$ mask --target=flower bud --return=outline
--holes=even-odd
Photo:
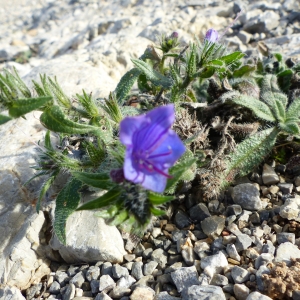
[[[210,29],[206,32],[205,39],[206,40],[209,42],[216,43],[214,42],[218,41],[218,31],[213,29]]]
[[[119,168],[121,169],[114,169],[110,171],[110,176],[112,180],[113,181],[117,183],[120,183],[124,181],[125,180],[123,168]]]

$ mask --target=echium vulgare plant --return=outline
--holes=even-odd
[[[25,85],[16,72],[4,71],[0,76],[0,97],[1,111],[8,110],[8,114],[0,114],[0,125],[34,110],[41,111],[40,121],[47,130],[43,146],[39,144],[40,158],[35,167],[37,171],[35,177],[45,175],[45,180],[36,206],[38,211],[47,191],[62,172],[69,175],[69,179],[56,198],[53,229],[61,242],[66,243],[65,226],[68,217],[77,210],[97,210],[97,215],[105,218],[108,223],[132,232],[143,231],[153,216],[161,216],[165,213],[164,205],[169,201],[176,199],[180,193],[188,192],[187,187],[199,188],[207,199],[219,196],[221,190],[233,181],[236,176],[248,174],[270,154],[276,142],[278,147],[299,142],[300,88],[299,66],[290,59],[285,61],[279,53],[272,54],[265,46],[261,44],[262,57],[245,59],[241,51],[231,51],[222,44],[221,37],[216,30],[210,28],[202,41],[198,40],[187,45],[182,45],[176,32],[169,35],[162,35],[157,46],[148,46],[139,59],[132,59],[134,67],[122,77],[115,90],[105,100],[95,99],[85,91],[70,100],[55,80],[42,74],[40,83],[33,81],[34,93]],[[102,192],[100,197],[85,203],[80,199],[87,189]],[[59,145],[53,146],[50,139],[51,133],[60,135]],[[138,89],[132,89],[136,83]]]

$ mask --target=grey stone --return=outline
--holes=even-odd
[[[191,223],[191,222],[187,214],[184,212],[180,210],[176,213],[174,220],[174,222],[179,229],[181,229],[185,227],[188,227]]]
[[[228,283],[228,278],[226,276],[219,274],[215,274],[210,282],[210,285],[223,286],[227,285]]]
[[[112,273],[112,266],[111,262],[105,262],[102,264],[101,275],[110,275],[111,277],[113,276]]]
[[[291,264],[291,258],[300,258],[300,249],[295,245],[289,242],[286,242],[279,245],[276,251],[275,260],[275,262],[285,262],[289,267]]]
[[[250,292],[249,288],[243,284],[234,284],[234,293],[237,300],[244,300],[246,299]]]
[[[275,28],[279,25],[279,21],[280,17],[279,14],[278,14],[273,11],[265,11],[256,16],[252,18],[243,26],[243,30],[247,32],[253,33],[257,32],[260,33],[264,32],[267,33],[271,30]]]
[[[101,293],[102,291],[106,293],[113,289],[116,284],[112,278],[108,275],[103,275],[100,277],[99,290]]]
[[[280,213],[279,211],[280,216],[289,220],[294,220],[298,222],[300,222],[300,196],[296,194],[294,198],[288,198],[285,202],[280,208]]]
[[[181,254],[187,266],[191,266],[193,265],[195,260],[195,256],[194,251],[192,246],[186,245],[182,247]]]
[[[259,291],[264,291],[265,288],[264,283],[262,277],[263,274],[270,274],[270,270],[266,265],[262,265],[257,271],[256,273],[256,277],[257,287]]]
[[[290,243],[295,244],[295,235],[294,233],[284,232],[280,232],[282,233],[277,233],[277,236],[276,234],[278,244],[281,244],[287,242],[292,242]]]
[[[198,274],[195,266],[191,266],[193,267],[180,268],[173,272],[171,274],[172,279],[177,288],[178,292],[183,292],[181,291],[185,290],[194,285],[198,285],[199,283],[198,278]]]
[[[142,300],[140,299],[149,300],[153,300],[153,299],[155,295],[155,291],[149,287],[136,287],[130,297],[131,300]]]
[[[128,288],[132,286],[132,284],[136,282],[136,281],[131,275],[127,275],[119,279],[117,283],[116,282],[117,287],[119,287]]]
[[[178,300],[182,298],[175,297],[168,294],[168,292],[164,291],[159,293],[155,296],[154,300]]]
[[[124,296],[130,295],[131,293],[131,289],[125,287],[115,286],[111,292],[110,291],[109,296],[113,298],[114,299],[118,299]]]
[[[42,287],[42,283],[38,283],[40,284],[35,284],[31,286],[31,287],[26,290],[26,298],[29,299],[29,300],[34,298],[34,297],[39,295]]]
[[[250,276],[250,272],[246,270],[245,269],[238,266],[234,266],[231,271],[231,275],[235,283],[243,283],[249,280]]]
[[[275,254],[275,247],[271,241],[267,240],[266,244],[263,245],[262,249],[262,253],[269,253],[273,255]]]
[[[208,236],[210,236],[214,238],[217,238],[221,233],[224,228],[225,224],[225,218],[223,217],[216,216],[212,216],[207,218],[201,222],[201,226],[204,233]]]
[[[61,284],[66,282],[69,281],[70,278],[69,277],[67,273],[63,271],[57,271],[55,274],[55,278],[58,282],[59,283]]]
[[[239,252],[248,249],[250,247],[253,241],[252,240],[247,234],[241,234],[237,235],[235,246],[237,251]]]
[[[145,264],[144,263],[143,271],[144,275],[151,275],[152,273],[156,268],[158,264],[156,261],[151,261],[149,262]]]
[[[243,183],[245,184],[240,184],[236,186],[232,189],[232,195],[231,193],[234,202],[239,205],[244,209],[253,211],[254,210],[259,210],[262,208],[262,204],[260,199],[260,195],[258,190],[253,184],[247,183]]]
[[[203,269],[204,273],[208,275],[212,278],[214,275],[214,274],[222,272],[224,268],[228,266],[228,262],[226,256],[220,250],[220,252],[214,255],[208,256],[202,259],[201,260],[201,268]]]
[[[299,300],[300,298],[300,290],[295,291],[295,289],[292,293],[292,299],[295,300]]]
[[[291,194],[293,190],[293,184],[291,183],[278,183],[278,187],[279,187],[281,192],[284,194]]]
[[[33,144],[29,140],[37,141],[42,140],[45,132],[41,124],[37,120],[39,113],[31,113],[26,115],[26,120],[21,118],[10,121],[0,126],[0,134],[1,138],[0,149],[1,154],[0,165],[1,174],[0,177],[0,208],[1,212],[0,225],[0,273],[1,283],[8,286],[14,286],[22,290],[27,289],[32,283],[41,281],[41,278],[50,273],[50,261],[47,257],[57,258],[50,247],[40,242],[40,237],[44,237],[42,230],[46,220],[42,211],[37,214],[34,206],[30,204],[36,199],[36,193],[40,188],[43,182],[42,178],[33,181],[27,185],[23,184],[34,176],[34,170],[30,168],[38,158],[38,154]],[[26,128],[26,133],[22,132],[22,128]]]
[[[99,290],[99,284],[100,284],[99,280],[91,280],[90,283],[91,290],[93,294],[97,293]]]
[[[9,287],[7,286],[0,289],[0,299],[7,300],[26,300],[26,299],[22,294],[20,290],[15,287]]]
[[[72,283],[76,286],[74,287],[81,288],[82,285],[85,280],[85,277],[83,272],[82,271],[78,273],[70,280],[70,283]]]
[[[140,280],[144,275],[142,270],[143,266],[143,263],[141,262],[134,262],[132,266],[131,274],[135,279]]]
[[[59,294],[61,286],[60,285],[57,281],[54,281],[49,288],[49,292],[53,294]]]
[[[200,203],[194,206],[189,210],[189,214],[192,220],[195,221],[200,222],[207,218],[207,217],[211,216],[211,215],[207,207],[204,203]]]
[[[105,293],[103,291],[102,293],[98,293],[96,297],[95,296],[95,300],[114,300]]]
[[[146,259],[150,258],[153,251],[153,249],[152,248],[148,248],[144,250],[142,255],[144,255],[142,256]]]
[[[182,299],[187,300],[225,300],[226,298],[221,288],[217,286],[208,285],[204,286],[194,285],[190,287],[189,287],[187,291],[187,297]]]
[[[226,250],[230,258],[235,259],[235,260],[240,261],[241,259],[240,255],[238,253],[234,244],[229,244],[226,246]]]
[[[226,214],[227,216],[231,216],[233,215],[237,216],[241,214],[242,212],[243,211],[241,206],[237,204],[232,205],[228,206],[227,205]]]
[[[240,39],[243,44],[248,44],[250,41],[252,37],[252,35],[248,33],[247,32],[242,30],[242,31],[239,32],[237,36],[238,36],[239,40]]]
[[[154,277],[151,275],[146,275],[148,276],[144,276],[138,281],[131,286],[131,289],[133,289],[138,286],[149,286],[151,283],[155,282]]]
[[[246,300],[272,300],[271,298],[256,291],[251,293],[247,296]]]
[[[127,275],[129,275],[128,269],[119,265],[120,264],[116,264],[112,266],[112,273],[114,278],[118,279]],[[134,266],[135,262],[133,265]]]
[[[274,258],[273,254],[269,253],[261,253],[263,254],[259,255],[255,261],[255,268],[258,269],[259,269],[261,265],[266,265],[274,260]]]
[[[78,272],[79,268],[79,267],[71,265],[68,269],[67,272],[68,276],[72,277],[73,276]]]
[[[160,267],[164,268],[167,262],[167,253],[162,249],[156,249],[152,252],[151,256],[151,260],[156,261]]]
[[[67,288],[63,296],[63,300],[70,300],[74,298],[75,294],[75,289],[76,289],[74,284],[70,283],[68,286],[67,284]]]
[[[123,241],[119,232],[116,227],[106,225],[103,219],[96,217],[93,211],[80,211],[74,213],[68,218],[66,228],[67,244],[66,246],[60,243],[55,235],[52,238],[50,242],[52,248],[58,251],[65,261],[70,263],[74,263],[83,261],[88,262],[93,262],[103,260],[117,263],[123,261],[123,255],[126,253],[124,249]]]
[[[86,275],[86,279],[89,281],[96,280],[99,278],[100,274],[100,268],[95,266],[91,266],[87,271]]]
[[[277,184],[279,182],[279,178],[274,169],[270,166],[266,164],[264,164],[263,168],[262,179],[264,184],[267,185]]]

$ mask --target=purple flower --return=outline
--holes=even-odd
[[[206,40],[209,42],[212,42],[213,43],[217,41],[218,41],[218,31],[213,29],[210,29],[206,32],[205,39]]]
[[[120,122],[120,140],[126,146],[126,150],[124,166],[124,174],[126,179],[132,182],[141,184],[145,188],[160,193],[165,190],[167,179],[172,177],[168,173],[168,169],[173,166],[178,159],[182,156],[185,151],[185,146],[178,136],[171,128],[175,119],[174,104],[159,107],[154,109],[143,115],[132,117],[127,117]]]

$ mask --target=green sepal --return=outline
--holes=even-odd
[[[103,195],[82,205],[76,209],[77,211],[82,210],[86,210],[99,209],[108,206],[112,204],[118,199],[121,194],[121,190],[119,187],[115,187]]]
[[[115,185],[111,180],[109,176],[105,173],[96,173],[78,172],[72,172],[72,174],[75,178],[79,180],[83,183],[94,187],[106,190],[108,190],[115,186]]]
[[[169,89],[172,85],[172,80],[164,76],[158,72],[153,69],[152,68],[150,65],[143,61],[138,59],[132,59],[132,61],[138,69],[144,73],[149,81],[151,81],[154,85],[164,87],[162,88]]]
[[[109,225],[114,226],[118,226],[124,222],[128,218],[128,214],[127,210],[121,210],[123,211],[119,212],[109,224]]]
[[[40,209],[40,207],[41,201],[44,196],[53,183],[60,171],[58,168],[57,170],[55,170],[45,182],[42,186],[37,203],[36,208],[37,213],[39,213]]]
[[[31,98],[14,100],[9,105],[9,115],[14,118],[16,118],[24,115],[43,106],[49,102],[53,98],[50,96],[46,96],[48,97]]]
[[[0,125],[1,125],[11,120],[13,119],[8,116],[2,115],[0,113]]]
[[[56,199],[56,203],[53,228],[56,235],[60,242],[66,245],[66,225],[67,219],[76,209],[80,201],[80,195],[79,190],[82,185],[81,181],[74,178],[72,178],[70,182],[68,182],[58,195]]]
[[[132,87],[137,79],[141,73],[141,72],[139,69],[135,68],[133,68],[124,75],[122,77],[115,90],[116,97],[119,104],[123,104]]]
[[[175,196],[170,196],[159,194],[149,191],[148,194],[148,198],[150,202],[154,205],[159,205],[164,204],[175,199]]]

